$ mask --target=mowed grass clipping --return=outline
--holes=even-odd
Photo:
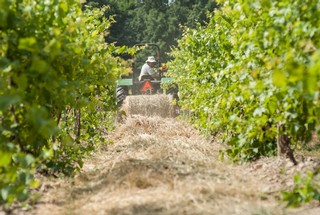
[[[317,215],[319,211],[317,205],[298,209],[287,209],[279,199],[280,192],[283,188],[292,186],[292,177],[296,170],[307,169],[317,164],[310,161],[297,166],[292,165],[290,161],[265,158],[255,162],[243,165],[230,163],[219,159],[219,151],[221,147],[218,139],[209,139],[201,134],[187,123],[176,118],[153,116],[146,116],[139,114],[133,114],[127,116],[123,123],[119,123],[116,129],[107,135],[113,144],[105,144],[89,158],[85,162],[81,172],[71,181],[61,180],[50,188],[32,212],[27,214],[77,214],[148,215],[174,215],[181,214],[192,215],[201,214],[245,215],[260,214],[277,215],[281,214],[302,215]],[[152,98],[162,98],[149,96],[148,101]],[[135,101],[143,98],[137,97]]]
[[[155,116],[157,116],[165,118],[175,117],[176,115],[175,107],[173,104],[173,100],[171,95],[159,94],[155,94],[157,95],[147,95],[131,96],[127,96],[123,104],[121,109],[125,112],[127,116],[132,115]]]

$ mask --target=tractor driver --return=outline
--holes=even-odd
[[[144,79],[153,79],[158,77],[158,76],[154,68],[156,64],[156,60],[155,60],[154,56],[149,56],[144,65],[142,66],[141,71],[139,78],[139,81],[142,81]]]

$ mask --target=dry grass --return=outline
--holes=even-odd
[[[217,213],[223,209],[226,214],[237,214],[238,209],[242,215],[245,210],[259,210],[257,199],[257,194],[254,189],[238,184],[237,175],[230,175],[231,169],[221,165],[217,158],[217,152],[211,143],[185,123],[172,119],[166,119],[155,117],[134,116],[127,119],[127,123],[119,127],[112,136],[116,144],[108,146],[107,150],[99,153],[106,155],[107,160],[97,160],[95,164],[85,165],[84,174],[77,178],[73,192],[73,196],[77,204],[67,209],[75,214],[209,214],[213,212]],[[96,176],[92,175],[92,166],[100,167]],[[91,179],[92,184],[88,185],[88,172]],[[237,206],[231,208],[229,204]]]
[[[127,96],[123,104],[122,109],[126,114],[127,116],[132,115],[154,116],[159,116],[165,118],[169,117],[173,117],[175,116],[175,112],[174,107],[172,104],[172,96],[168,95],[160,94],[156,94],[158,95],[149,95],[131,96]]]
[[[174,118],[162,118],[158,116],[152,117],[130,114],[124,123],[120,125],[109,137],[115,144],[104,146],[86,161],[81,173],[70,182],[66,181],[60,182],[48,191],[33,211],[27,214],[53,214],[99,214],[126,215],[137,214],[141,215],[158,214],[165,215],[194,214],[233,214],[262,214],[267,215],[276,214],[316,214],[320,211],[315,207],[294,210],[285,208],[283,204],[276,200],[282,185],[290,186],[290,179],[295,167],[289,166],[290,162],[283,161],[266,158],[254,163],[240,166],[219,161],[218,156],[219,147],[201,135],[187,124]],[[280,168],[286,168],[287,175],[282,173]]]

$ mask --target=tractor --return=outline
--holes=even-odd
[[[172,95],[174,99],[178,100],[178,88],[175,84],[169,84],[173,80],[174,78],[166,77],[165,73],[167,69],[165,65],[161,65],[160,50],[159,46],[153,43],[141,43],[134,46],[138,48],[138,51],[134,54],[130,60],[130,64],[131,70],[130,74],[126,76],[122,76],[120,80],[117,81],[117,87],[116,91],[117,103],[118,107],[120,107],[127,95],[145,95],[160,94],[164,93]],[[148,56],[155,56],[157,59],[157,64],[154,69],[159,73],[157,78],[148,77],[144,77],[143,81],[138,79],[143,65],[145,61]],[[162,89],[163,84],[168,84],[167,90]]]

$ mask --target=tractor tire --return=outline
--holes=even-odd
[[[178,92],[178,87],[177,86],[173,86],[169,88],[166,92],[166,94],[171,95],[172,95],[172,96],[174,100],[179,101]]]
[[[180,114],[180,108],[178,102],[179,102],[178,89],[177,85],[173,85],[175,86],[170,87],[166,92],[167,95],[171,95],[174,101],[176,101],[173,103],[175,103],[173,107],[174,109],[175,116],[179,116]]]
[[[117,107],[121,107],[123,103],[123,102],[128,94],[128,89],[125,87],[120,87],[122,86],[118,87],[117,87],[116,91]]]

